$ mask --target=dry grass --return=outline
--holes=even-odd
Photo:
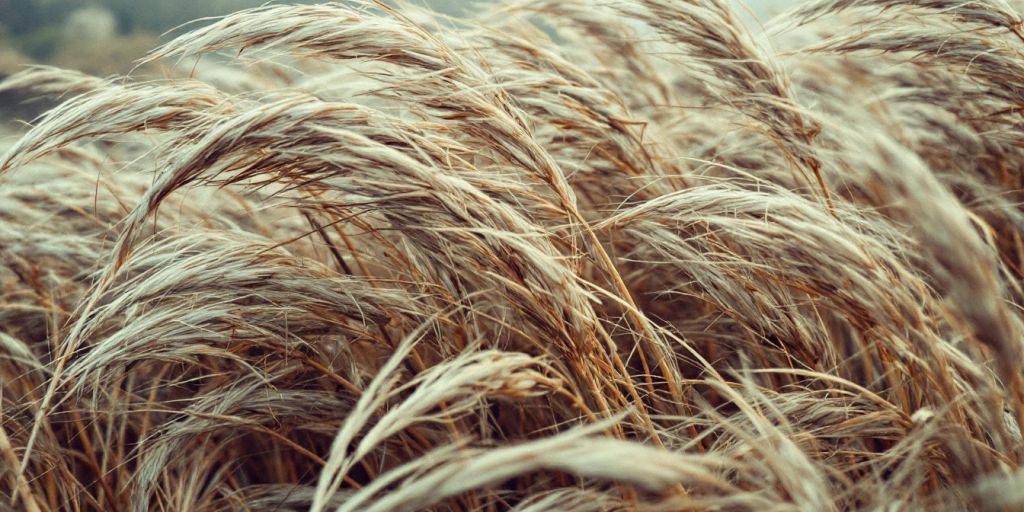
[[[3,510],[475,510],[1012,510],[1024,507],[1023,375],[1024,235],[1024,37],[1021,4],[1008,0],[817,0],[772,22],[769,36],[750,32],[724,0],[607,2],[535,0],[479,10],[471,19],[450,19],[409,6],[396,11],[379,4],[266,7],[231,15],[155,49],[146,64],[167,66],[164,80],[102,79],[52,68],[29,68],[0,87],[63,99],[0,158],[0,480]]]

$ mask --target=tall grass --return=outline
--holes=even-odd
[[[725,0],[605,2],[535,0],[479,7],[469,18],[452,19],[411,6],[395,9],[378,3],[258,8],[229,16],[158,47],[144,63],[164,66],[164,79],[99,78],[52,68],[28,68],[0,86],[62,99],[0,158],[0,475],[5,507],[28,510],[467,510],[1012,510],[1024,506],[1024,386],[1021,349],[1024,264],[1024,37],[1021,4],[1008,0],[815,0],[752,33]]]

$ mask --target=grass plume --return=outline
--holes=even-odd
[[[612,2],[530,0],[480,7],[456,20],[413,6],[372,2],[260,7],[224,17],[158,47],[143,62],[165,76],[100,78],[50,67],[27,68],[0,85],[59,101],[0,156],[0,480],[5,506],[28,510],[467,510],[1012,510],[1024,506],[1018,487],[1023,475],[1024,195],[1024,43],[1018,1],[816,0],[802,4],[754,33],[724,0]]]

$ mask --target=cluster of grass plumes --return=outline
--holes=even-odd
[[[725,0],[607,2],[533,0],[482,7],[471,18],[451,19],[410,6],[396,10],[378,3],[258,8],[221,19],[155,49],[146,64],[167,66],[164,80],[103,79],[51,68],[26,69],[0,86],[62,99],[0,158],[0,480],[5,507],[29,510],[520,510],[1010,510],[1024,506],[1024,379],[1021,374],[1024,294],[1024,10],[1011,0],[815,0],[775,20],[766,33],[750,31]]]

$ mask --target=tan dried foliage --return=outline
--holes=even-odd
[[[54,68],[34,67],[7,78],[0,89],[60,99],[0,160],[0,510],[519,510],[1012,510],[1024,507],[1024,380],[1021,373],[1024,293],[1024,45],[1022,5],[1012,0],[815,0],[752,32],[725,0],[615,2],[530,0],[481,6],[468,18],[452,19],[414,7],[376,3],[262,7],[227,16],[165,44],[145,59],[163,78],[99,78]]]

